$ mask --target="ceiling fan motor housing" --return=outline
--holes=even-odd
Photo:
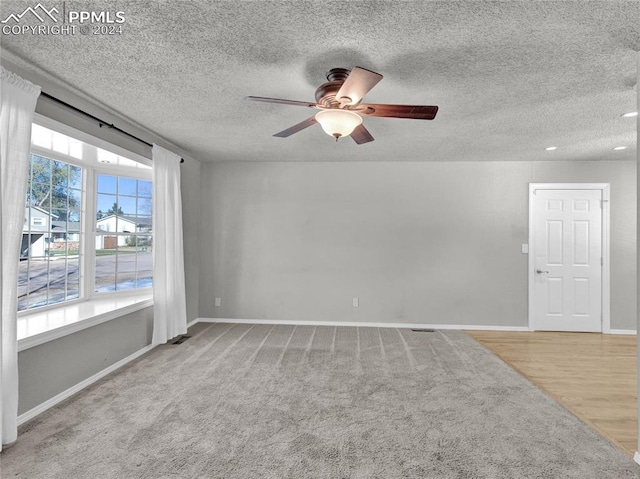
[[[335,108],[340,107],[341,103],[336,99],[336,95],[349,75],[350,70],[345,68],[333,68],[327,72],[326,77],[328,81],[320,86],[316,89],[315,96],[317,103],[326,108]]]
[[[350,74],[351,70],[344,68],[333,68],[327,72],[326,77],[328,81],[339,81],[344,82]]]

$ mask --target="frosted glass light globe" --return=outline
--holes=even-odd
[[[347,110],[338,109],[322,110],[314,116],[327,134],[336,138],[345,137],[351,134],[355,128],[362,123],[362,118],[355,113]]]

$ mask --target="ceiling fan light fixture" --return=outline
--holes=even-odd
[[[362,118],[355,113],[347,110],[335,109],[319,111],[315,116],[317,121],[328,135],[337,138],[349,136],[362,122]]]
[[[386,118],[396,118],[430,120],[434,120],[439,106],[431,105],[359,104],[364,96],[384,77],[380,74],[357,66],[350,70],[343,68],[333,68],[327,74],[327,82],[319,86],[315,92],[316,103],[265,97],[247,96],[247,100],[254,101],[317,108],[320,112],[272,136],[280,138],[286,138],[318,123],[327,134],[337,139],[346,136],[350,136],[356,144],[361,145],[374,141],[373,137],[364,125],[361,115]]]

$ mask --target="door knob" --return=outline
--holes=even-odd
[[[537,269],[536,272],[538,274],[547,273],[548,275],[549,271],[542,271],[544,270]]]

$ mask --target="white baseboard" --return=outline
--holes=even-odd
[[[608,334],[617,335],[636,335],[638,331],[634,330],[612,329],[610,329],[608,333]]]
[[[199,318],[196,318],[187,324],[187,329],[188,329],[193,326],[199,322],[200,322]]]
[[[148,345],[97,373],[53,397],[43,403],[20,415],[17,419],[17,425],[19,426],[30,420],[87,387],[96,382],[102,378],[141,356],[155,347],[155,345]]]
[[[190,324],[195,324],[195,322],[214,323],[264,324],[322,326],[339,326],[362,327],[397,328],[428,329],[476,330],[515,331],[529,331],[529,327],[507,326],[469,325],[437,324],[413,323],[377,322],[352,322],[330,321],[295,321],[264,319],[246,319],[224,318],[199,318]]]
[[[446,324],[414,323],[376,322],[352,322],[330,321],[300,321],[268,319],[248,319],[226,318],[203,318],[198,318],[189,323],[188,328],[198,323],[222,323],[288,325],[330,326],[369,327],[392,328],[433,329],[470,330],[503,331],[525,332],[532,331],[526,326],[472,325]],[[613,328],[603,334],[622,335],[637,335],[636,330],[614,329]]]
[[[637,450],[634,455],[634,461],[639,464],[640,464],[640,454]]]

